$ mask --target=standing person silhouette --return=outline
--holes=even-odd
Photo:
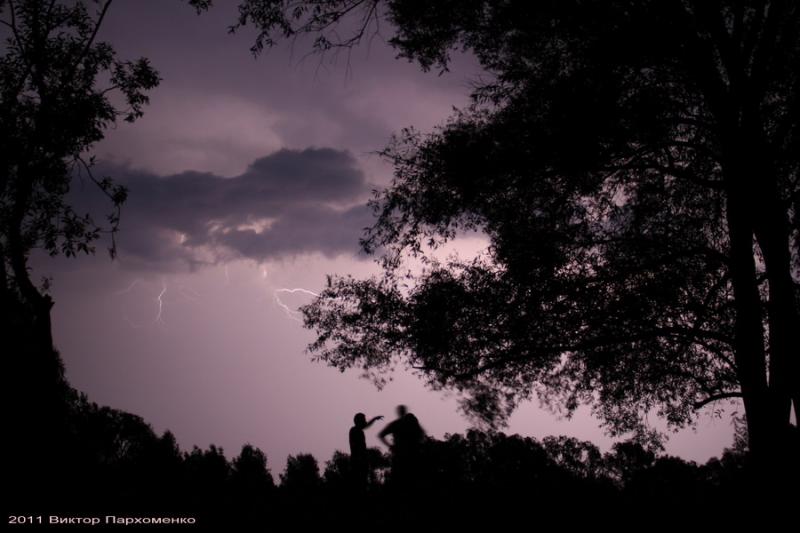
[[[418,476],[420,457],[420,447],[426,435],[415,415],[409,412],[405,405],[397,405],[396,412],[398,418],[387,425],[378,435],[380,441],[392,450],[392,479],[400,489],[408,489]],[[391,442],[386,439],[389,435],[393,436]]]
[[[374,422],[383,418],[381,415],[373,417],[369,422],[363,413],[357,413],[354,417],[354,425],[349,432],[349,439],[351,458],[351,470],[353,486],[357,490],[362,491],[366,489],[369,470],[367,456],[367,448],[364,430],[370,427]]]

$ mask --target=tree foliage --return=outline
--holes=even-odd
[[[322,481],[318,463],[312,454],[300,453],[296,455],[289,455],[285,470],[280,474],[281,486],[291,490],[312,492],[318,488]]]
[[[111,5],[110,1],[85,1],[69,2],[36,0],[24,1],[6,0],[0,3],[0,20],[4,42],[0,66],[0,206],[0,255],[3,265],[0,281],[3,290],[19,296],[30,306],[42,305],[42,296],[29,277],[27,260],[31,250],[40,249],[51,255],[70,255],[93,252],[93,243],[104,230],[114,234],[119,224],[119,209],[126,197],[126,190],[107,177],[95,176],[92,171],[94,160],[87,151],[103,137],[105,131],[120,120],[132,122],[141,116],[148,101],[147,92],[158,84],[160,78],[147,59],[125,60],[119,58],[111,44],[97,40],[98,31]],[[65,198],[76,179],[88,179],[107,195],[113,207],[106,224],[98,224],[87,214],[76,212]],[[112,238],[112,257],[115,249]]]
[[[488,423],[502,422],[519,402],[534,395],[567,413],[587,403],[614,433],[641,428],[647,415],[655,411],[675,427],[691,423],[700,407],[725,399],[743,397],[752,447],[761,451],[786,440],[791,404],[800,402],[800,349],[795,277],[797,261],[799,10],[790,2],[632,2],[521,2],[387,0],[374,8],[391,26],[390,44],[424,69],[448,67],[454,49],[472,52],[487,72],[473,90],[474,102],[429,136],[406,129],[382,153],[395,164],[395,180],[372,202],[378,219],[361,244],[380,258],[384,274],[371,279],[333,278],[321,296],[304,310],[307,326],[318,333],[310,349],[316,358],[342,369],[361,368],[380,384],[386,371],[399,363],[419,371],[433,387],[460,390],[465,410]],[[326,27],[307,22],[336,21],[357,7],[373,13],[373,3],[299,2],[249,0],[244,9],[269,6],[255,22],[266,36],[324,32]],[[473,260],[437,260],[432,250],[468,230],[482,231],[491,242],[485,254]],[[410,254],[424,261],[423,272],[410,272],[402,260]],[[357,24],[355,38],[365,35]]]

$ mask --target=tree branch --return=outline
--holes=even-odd
[[[720,400],[736,398],[740,398],[744,395],[739,391],[734,392],[724,392],[716,394],[711,395],[702,400],[700,400],[694,403],[693,406],[695,410],[699,409],[709,404]]]
[[[97,21],[94,26],[92,33],[85,43],[81,53],[77,56],[75,61],[72,65],[71,70],[77,68],[78,64],[86,57],[94,42],[104,18],[113,0],[106,0],[106,1],[100,11]]]

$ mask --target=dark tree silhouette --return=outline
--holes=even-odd
[[[271,474],[267,466],[267,456],[259,449],[249,444],[243,446],[239,456],[234,459],[232,463],[231,482],[238,487],[241,492],[265,493],[274,487],[274,482]]]
[[[258,523],[266,513],[273,498],[275,487],[274,481],[271,473],[267,467],[267,456],[259,449],[247,443],[242,449],[238,457],[234,458],[231,464],[231,472],[228,491],[228,497],[234,510],[232,518],[233,522],[242,525]]]
[[[280,475],[281,483],[281,487],[287,490],[292,491],[312,493],[320,487],[322,480],[317,460],[313,455],[301,453],[296,455],[290,455],[287,460],[286,468]]]
[[[317,358],[339,368],[364,367],[376,381],[400,359],[424,375],[432,386],[462,391],[465,409],[489,422],[502,421],[519,401],[537,393],[541,399],[570,411],[589,403],[615,434],[641,428],[644,414],[656,411],[675,427],[691,423],[699,408],[720,400],[742,397],[748,424],[750,449],[760,464],[778,472],[781,460],[799,461],[789,414],[800,402],[800,339],[795,278],[797,251],[798,92],[800,9],[792,2],[619,1],[615,2],[534,2],[444,1],[431,5],[412,0],[299,2],[251,0],[242,3],[240,24],[255,23],[262,31],[255,50],[281,36],[315,33],[319,50],[351,46],[370,33],[369,21],[385,19],[394,25],[389,43],[424,68],[447,68],[452,50],[462,48],[475,53],[488,75],[476,82],[475,103],[429,137],[405,130],[383,153],[395,163],[396,180],[373,201],[378,220],[363,241],[364,250],[381,253],[384,275],[370,280],[332,278],[326,291],[304,311],[307,326],[318,332],[310,348]],[[485,256],[473,261],[438,262],[427,252],[465,230],[481,230],[492,242]],[[400,261],[406,251],[428,260],[423,273],[411,276]],[[349,15],[363,22],[336,42],[331,26]]]
[[[107,130],[122,121],[133,122],[142,115],[150,91],[159,83],[159,76],[146,59],[126,60],[118,57],[112,45],[96,38],[112,2],[108,0],[1,0],[0,5],[0,35],[3,40],[0,56],[0,335],[3,345],[3,378],[4,428],[13,434],[8,438],[3,468],[17,501],[28,508],[38,502],[65,500],[65,480],[92,476],[105,469],[104,483],[112,474],[131,481],[129,487],[141,486],[142,465],[152,465],[164,460],[165,473],[177,474],[168,449],[169,440],[160,442],[140,417],[91,404],[68,385],[58,353],[53,348],[49,315],[53,302],[48,293],[48,279],[40,284],[31,278],[29,256],[36,249],[52,256],[94,252],[94,242],[105,232],[110,233],[112,258],[116,248],[114,238],[126,192],[108,177],[95,175],[91,151]],[[75,183],[91,182],[108,197],[111,212],[103,224],[74,209],[66,199]],[[199,10],[208,6],[201,0],[190,1]],[[111,491],[98,495],[98,500],[111,497]]]
[[[73,181],[81,176],[95,183],[109,198],[115,210],[107,219],[112,236],[119,224],[119,207],[125,201],[126,191],[106,177],[95,177],[91,170],[94,160],[85,153],[120,119],[132,122],[141,116],[148,99],[146,92],[158,85],[159,77],[146,59],[127,61],[119,59],[110,43],[96,41],[97,33],[112,2],[67,2],[35,0],[23,2],[8,0],[0,3],[0,18],[6,39],[0,64],[0,114],[2,155],[0,159],[0,255],[3,267],[0,273],[0,289],[15,296],[43,324],[41,334],[44,340],[49,339],[48,314],[52,301],[30,280],[27,261],[30,250],[40,248],[51,255],[63,254],[69,256],[93,251],[92,243],[104,229],[93,221],[89,215],[76,212],[64,199]],[[122,96],[122,105],[115,104],[115,92]]]
[[[583,479],[593,479],[605,476],[603,457],[597,446],[589,442],[566,436],[554,437],[543,438],[542,444],[549,457],[560,467]]]
[[[330,460],[326,462],[323,477],[324,481],[327,486],[334,487],[340,490],[349,490],[351,486],[352,469],[350,456],[349,454],[336,450]]]
[[[656,454],[653,450],[645,448],[641,443],[629,441],[614,444],[612,452],[606,458],[606,462],[609,476],[617,481],[621,486],[625,486],[641,472],[653,466],[656,458]]]
[[[207,505],[219,505],[223,490],[229,479],[231,471],[231,466],[227,461],[222,448],[211,445],[208,450],[203,450],[195,446],[192,451],[184,453],[184,461],[189,485],[195,493],[195,497],[201,502]]]

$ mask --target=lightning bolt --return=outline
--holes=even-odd
[[[162,325],[166,325],[162,318],[163,310],[163,297],[167,290],[167,286],[166,282],[164,278],[162,278],[162,289],[156,298],[156,301],[158,305],[158,311],[155,319],[155,323]]]
[[[163,319],[164,303],[165,305],[164,296],[167,291],[167,286],[166,279],[162,277],[161,289],[155,299],[157,306],[157,311],[153,323],[161,325],[166,325]],[[140,277],[132,281],[126,288],[112,293],[117,296],[129,294],[138,286],[144,282]],[[144,326],[132,320],[127,314],[123,313],[123,320],[129,324],[133,329],[138,329]],[[190,291],[190,289],[185,289],[179,292],[188,299],[192,299],[196,300],[196,298],[192,298],[183,291]],[[198,298],[199,294],[195,293]]]
[[[272,293],[272,298],[274,302],[286,315],[289,319],[302,324],[303,322],[301,313],[295,309],[293,309],[285,302],[281,298],[281,294],[304,294],[309,296],[318,297],[319,293],[300,287],[290,288],[286,287],[272,288],[271,284],[268,279],[269,275],[266,266],[261,265],[261,277],[263,282],[267,284],[267,294]]]
[[[178,287],[178,291],[181,296],[190,301],[195,302],[200,302],[202,296],[198,292],[186,286],[187,285],[180,284]]]
[[[289,319],[302,324],[302,313],[291,307],[280,297],[284,294],[300,294],[315,297],[319,297],[318,293],[302,287],[284,287],[274,288],[268,279],[270,274],[265,266],[261,266],[261,277],[263,282],[267,284],[266,288],[267,298],[271,291],[273,301],[284,313]],[[165,277],[162,277],[160,290],[154,299],[156,306],[155,316],[150,323],[163,327],[167,325],[164,319],[164,314],[166,302],[165,297],[168,291],[168,285]],[[187,286],[179,283],[174,287],[178,295],[193,302],[201,302],[201,295]],[[137,287],[145,282],[140,278],[136,278],[127,287],[113,293],[115,295],[122,295],[131,293]],[[144,327],[148,323],[142,324],[133,321],[127,314],[123,314],[123,319],[133,328],[138,329]],[[224,265],[225,285],[230,284],[230,276],[228,266]]]
[[[277,305],[283,309],[287,317],[302,324],[302,315],[298,310],[293,310],[281,300],[279,294],[283,293],[294,294],[299,293],[317,297],[320,295],[305,288],[278,288],[273,291],[275,301]]]
[[[117,291],[112,294],[115,296],[119,296],[131,293],[136,286],[142,282],[142,278],[137,278],[132,281],[127,288]],[[137,329],[141,328],[143,326],[135,322],[128,317],[128,315],[123,312],[123,320],[129,324],[132,328]]]
[[[140,324],[138,324],[132,321],[127,315],[123,315],[123,318],[132,328],[137,329],[141,328],[143,326]]]
[[[125,289],[120,290],[113,293],[115,295],[120,295],[130,293],[142,280],[138,278],[132,281],[129,286]]]

